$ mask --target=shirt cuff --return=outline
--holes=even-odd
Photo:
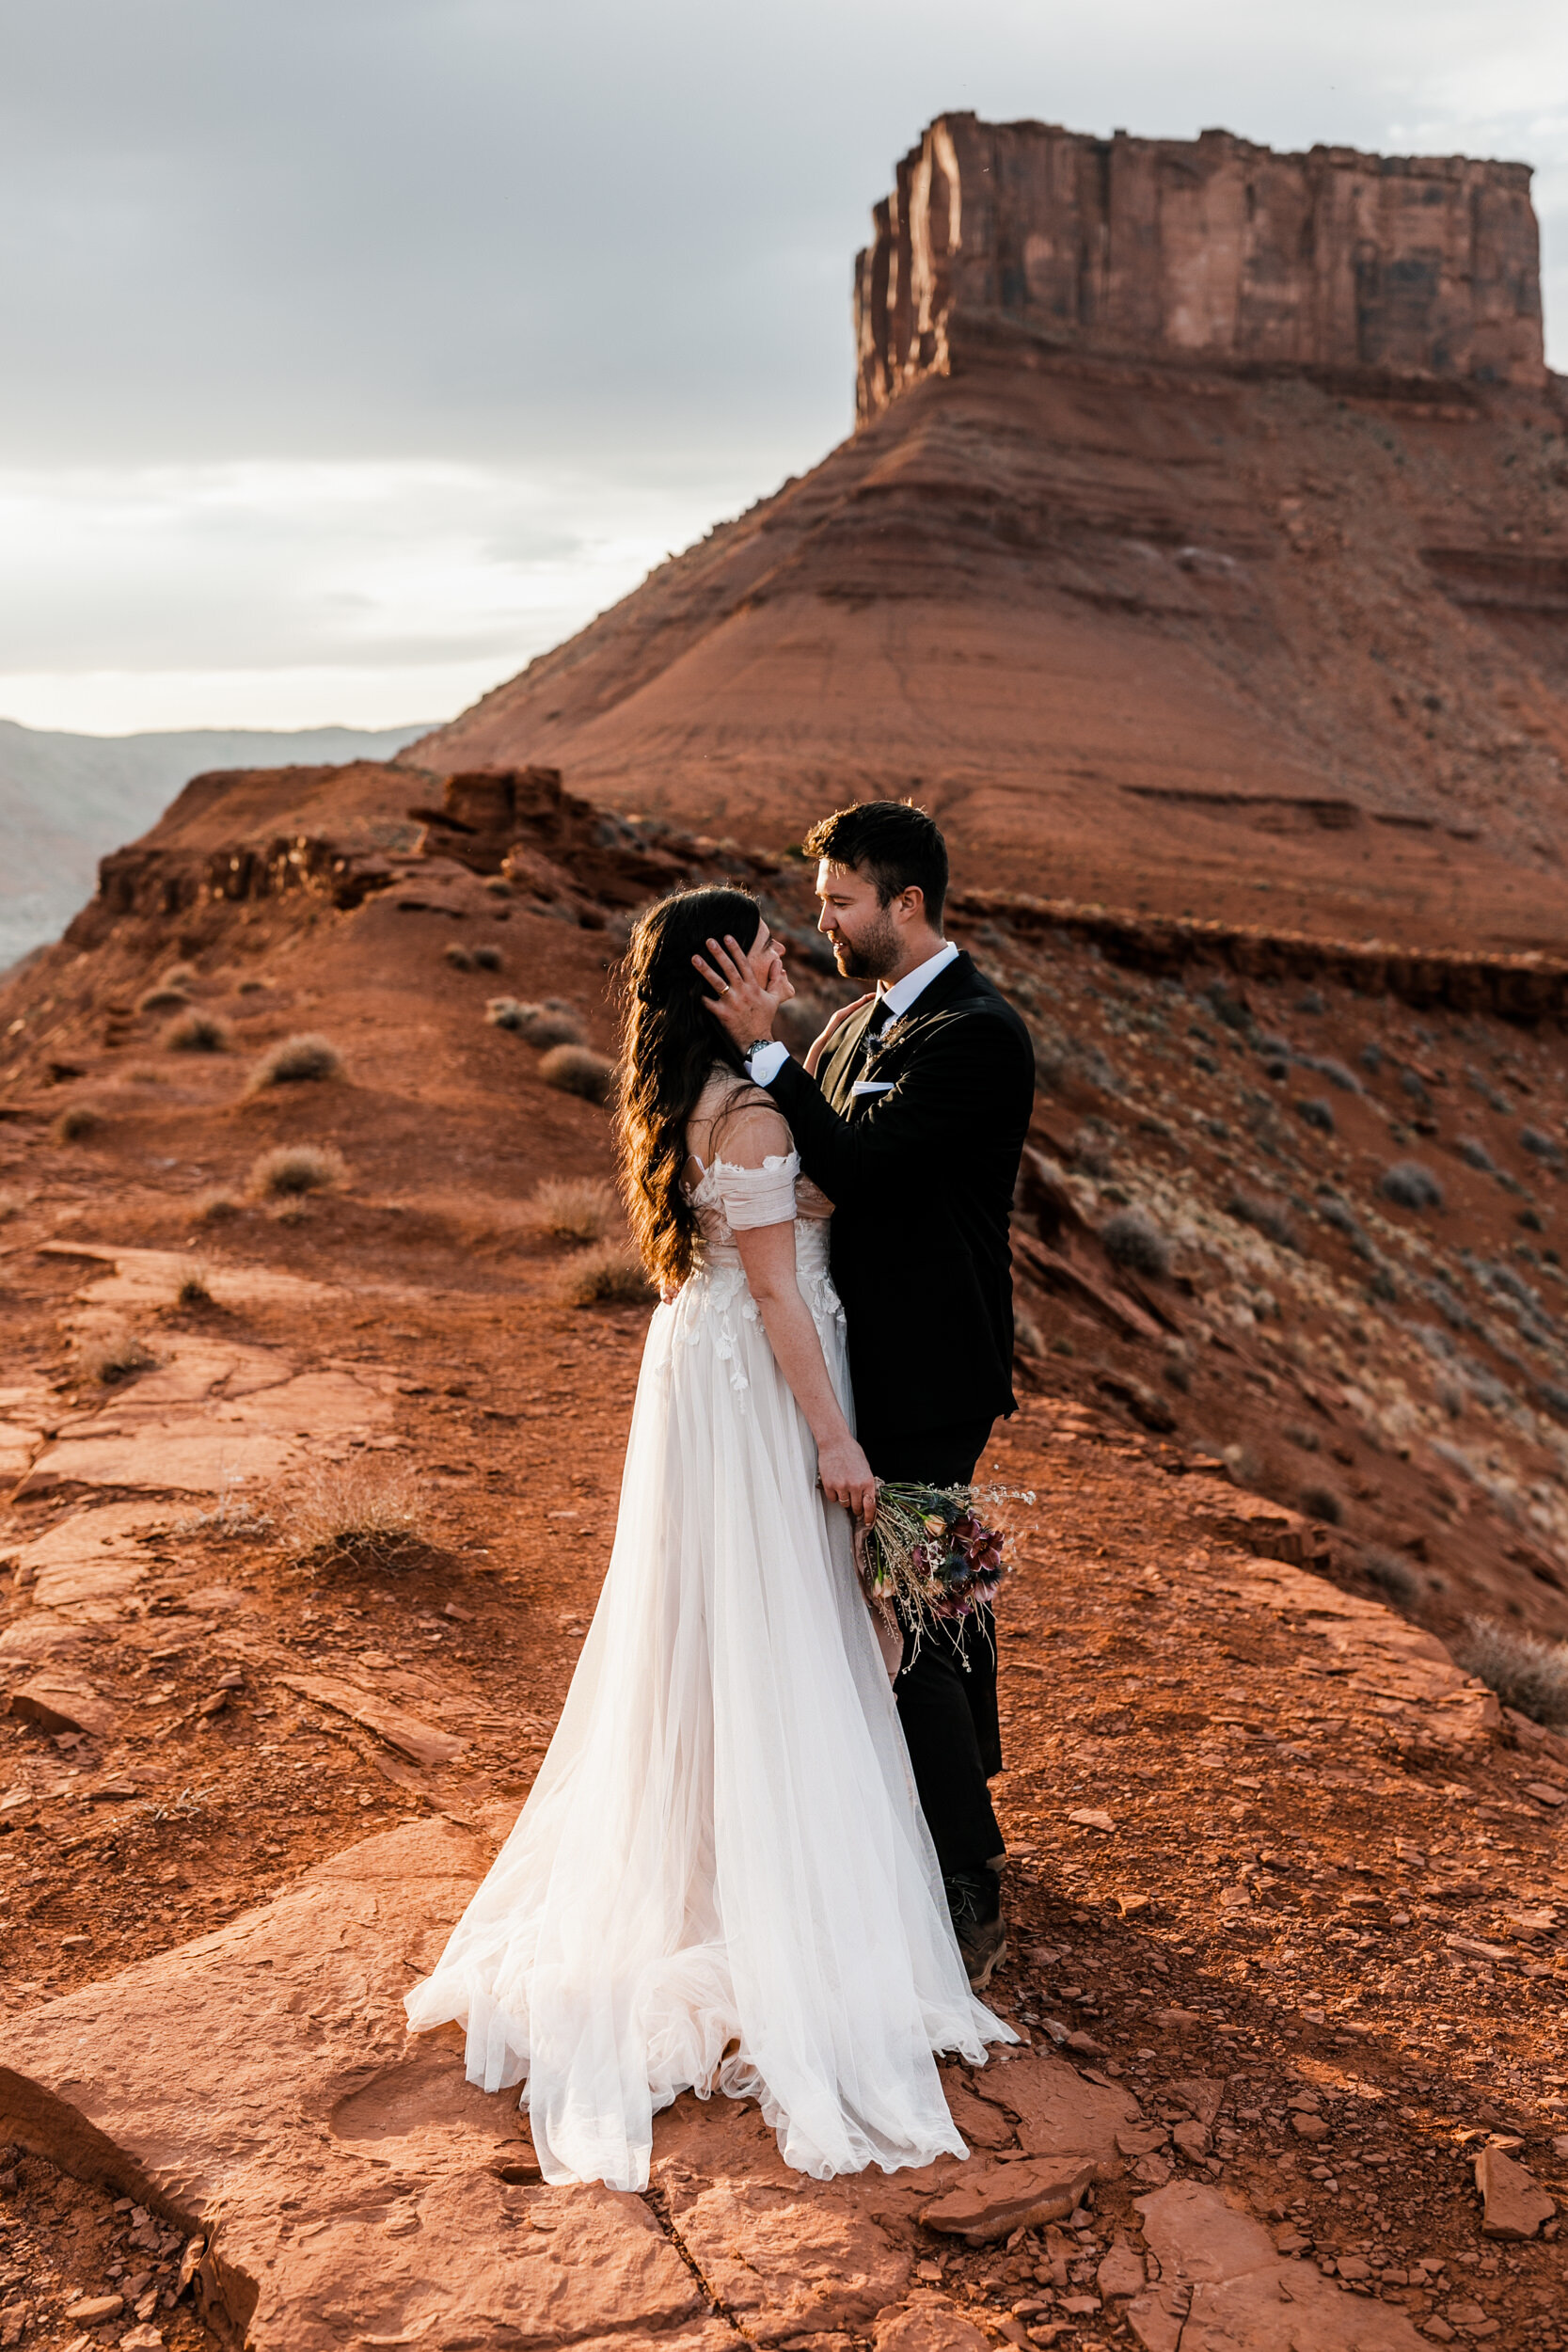
[[[763,1045],[751,1056],[746,1065],[748,1073],[753,1083],[763,1088],[768,1087],[789,1058],[788,1049],[782,1041],[770,1041]]]

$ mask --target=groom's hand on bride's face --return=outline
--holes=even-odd
[[[771,1037],[773,1021],[780,1004],[793,992],[780,961],[774,957],[766,987],[759,979],[746,953],[732,935],[721,944],[713,938],[707,942],[708,957],[693,956],[693,966],[713,993],[708,1002],[709,1009],[735,1041],[742,1047]]]

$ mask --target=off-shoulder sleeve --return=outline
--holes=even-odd
[[[725,1219],[733,1232],[792,1222],[796,1216],[796,1184],[800,1169],[799,1154],[792,1151],[785,1155],[767,1157],[759,1168],[742,1168],[716,1159],[710,1171]]]

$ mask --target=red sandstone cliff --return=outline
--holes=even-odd
[[[1284,159],[1217,134],[1184,148],[947,118],[906,164],[860,274],[863,425],[817,468],[658,569],[624,601],[402,757],[440,772],[546,762],[596,802],[782,847],[819,810],[855,797],[913,791],[949,825],[964,880],[1082,899],[1411,943],[1561,948],[1568,797],[1568,404],[1543,367],[1534,223],[1522,166],[1390,163],[1327,151]]]
[[[875,208],[875,242],[857,258],[855,298],[859,412],[863,421],[913,377],[950,370],[956,340],[1000,325],[1087,348],[1341,371],[1358,369],[1537,387],[1544,381],[1537,233],[1527,166],[1460,158],[1386,158],[1332,147],[1284,156],[1217,129],[1193,142],[1090,136],[1035,122],[992,125],[960,113],[939,118],[898,167],[895,193]]]

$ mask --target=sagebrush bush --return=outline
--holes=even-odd
[[[1264,1197],[1236,1190],[1227,1197],[1226,1204],[1227,1213],[1256,1230],[1279,1247],[1294,1250],[1299,1245],[1289,1216],[1279,1204]]]
[[[1537,1723],[1553,1727],[1568,1724],[1568,1643],[1549,1643],[1486,1619],[1467,1618],[1464,1637],[1450,1646],[1456,1661],[1464,1670],[1487,1683],[1504,1704]]]
[[[326,1038],[317,1033],[303,1033],[290,1036],[272,1046],[254,1066],[247,1085],[253,1093],[278,1085],[325,1080],[341,1073],[341,1062],[339,1053]]]
[[[608,1244],[580,1251],[562,1265],[552,1288],[558,1302],[582,1308],[603,1305],[642,1305],[657,1296],[640,1260],[625,1245]]]
[[[539,1075],[547,1085],[601,1105],[609,1102],[615,1081],[615,1064],[607,1057],[582,1045],[562,1043],[545,1054],[539,1065]]]
[[[1465,1136],[1457,1139],[1454,1148],[1460,1157],[1471,1168],[1479,1172],[1497,1174],[1497,1165],[1484,1146],[1477,1137]]]
[[[596,1178],[548,1178],[541,1181],[522,1212],[525,1229],[541,1237],[587,1244],[600,1242],[618,1216],[618,1204],[611,1185]]]
[[[583,1035],[580,1024],[570,1010],[544,1004],[523,1002],[508,996],[489,1000],[485,1015],[487,1022],[521,1036],[527,1042],[542,1050],[563,1045],[581,1044]]]
[[[1442,1209],[1445,1198],[1443,1188],[1434,1174],[1420,1162],[1405,1159],[1384,1169],[1377,1186],[1384,1197],[1399,1205],[1417,1210],[1429,1208]]]
[[[1046,1343],[1037,1324],[1026,1312],[1015,1310],[1014,1320],[1014,1343],[1016,1351],[1034,1357],[1043,1356]]]
[[[218,1053],[230,1050],[232,1043],[232,1034],[227,1022],[210,1012],[189,1009],[168,1024],[162,1034],[162,1045],[170,1052]]]
[[[215,1223],[234,1217],[242,1213],[243,1202],[231,1192],[220,1186],[205,1190],[194,1198],[187,1211],[188,1217],[192,1222]]]
[[[493,972],[502,969],[503,958],[500,949],[492,943],[483,943],[475,946],[471,951],[472,965],[477,969]]]
[[[172,1011],[188,1004],[189,993],[183,985],[170,985],[166,980],[155,983],[143,992],[137,1000],[137,1010],[143,1014],[158,1011]]]
[[[158,1359],[143,1341],[132,1334],[121,1332],[100,1338],[84,1347],[81,1362],[83,1372],[87,1378],[105,1386],[113,1386],[156,1367]]]
[[[1168,1275],[1172,1260],[1171,1243],[1147,1215],[1133,1208],[1120,1209],[1108,1218],[1100,1232],[1103,1248],[1114,1263],[1154,1278]]]
[[[1366,1576],[1401,1610],[1408,1612],[1421,1597],[1422,1588],[1419,1577],[1399,1555],[1380,1547],[1370,1547],[1363,1553],[1361,1564]]]
[[[61,1112],[53,1123],[51,1133],[55,1142],[71,1143],[84,1140],[100,1132],[105,1124],[103,1114],[90,1104],[79,1104],[71,1106]]]
[[[319,1464],[290,1499],[284,1547],[295,1561],[321,1565],[393,1567],[428,1549],[429,1535],[417,1485],[407,1466],[388,1463],[383,1455],[360,1455],[341,1464]]]
[[[170,988],[187,987],[194,985],[198,977],[196,966],[188,961],[181,961],[167,967],[161,977],[161,984]]]
[[[1337,1124],[1332,1106],[1323,1098],[1298,1098],[1291,1106],[1305,1124],[1318,1132],[1328,1135],[1337,1133]]]
[[[349,1172],[341,1153],[333,1146],[298,1144],[278,1146],[260,1155],[250,1167],[246,1187],[257,1199],[293,1197],[342,1184]]]
[[[460,943],[452,942],[444,946],[443,955],[445,962],[453,969],[466,972],[473,968],[474,959],[467,947]]]
[[[1560,1166],[1562,1158],[1561,1147],[1551,1137],[1533,1127],[1527,1125],[1521,1129],[1519,1139],[1521,1148],[1528,1153],[1554,1167]]]
[[[1312,1485],[1303,1488],[1301,1496],[1301,1507],[1307,1515],[1326,1524],[1338,1527],[1343,1522],[1343,1502],[1335,1490],[1325,1486]]]

